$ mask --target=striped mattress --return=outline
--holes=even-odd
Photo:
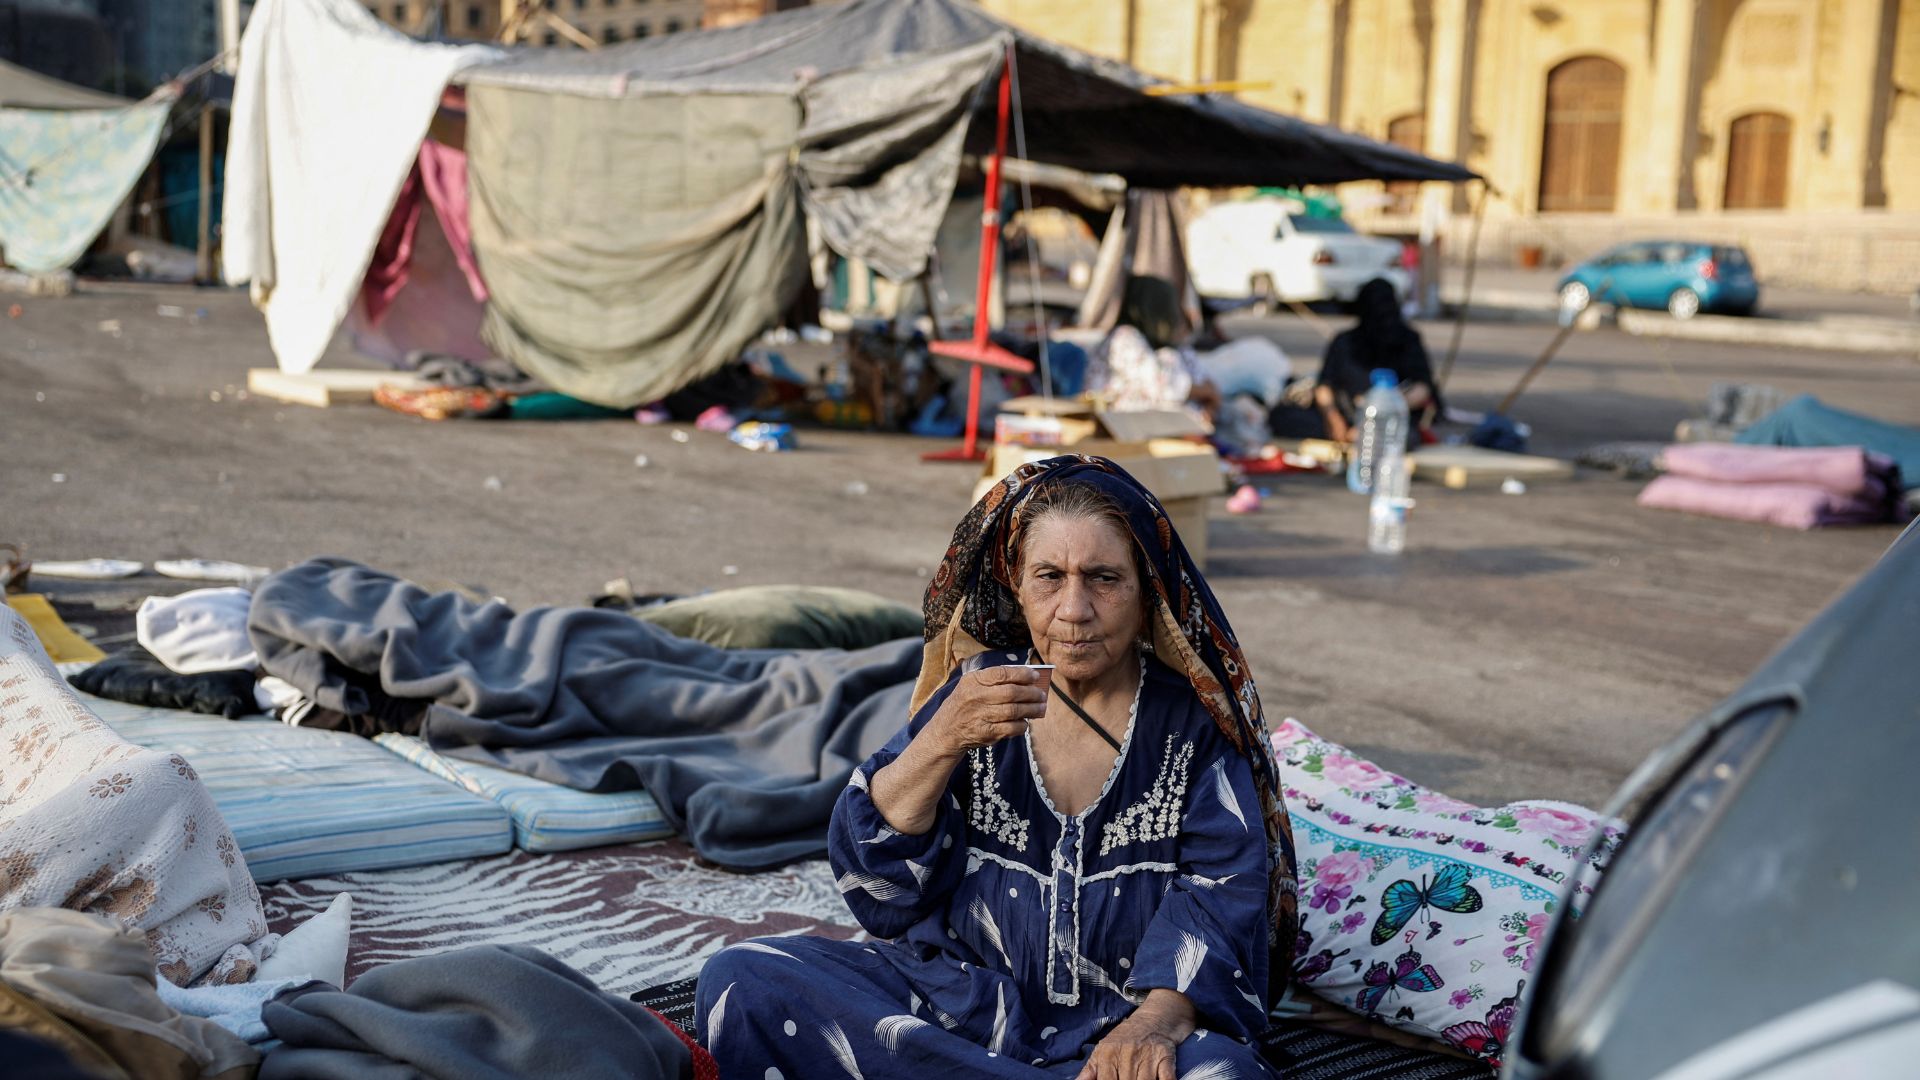
[[[497,854],[511,849],[514,831],[508,813],[497,804],[429,774],[353,734],[291,727],[264,717],[228,720],[173,710],[134,706],[81,694],[92,711],[129,742],[181,754],[190,761],[209,790],[238,843],[255,879],[259,882],[444,862]]]
[[[443,757],[418,738],[397,734],[380,734],[373,741],[420,768],[501,805],[512,819],[515,846],[530,852],[543,853],[661,839],[675,834],[651,795],[643,791],[595,793],[576,790],[497,767]]]

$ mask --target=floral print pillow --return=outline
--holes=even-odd
[[[1604,867],[1623,837],[1622,825],[1570,804],[1536,800],[1483,809],[1421,787],[1315,735],[1290,718],[1272,736],[1297,847],[1301,913],[1295,973],[1300,982],[1331,1001],[1419,1036],[1432,1038],[1498,1066],[1545,932],[1574,884],[1586,842],[1597,828],[1603,837],[1591,857],[1596,869]]]

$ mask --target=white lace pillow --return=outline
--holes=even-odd
[[[1536,800],[1482,809],[1419,786],[1315,735],[1289,719],[1273,735],[1298,855],[1301,931],[1296,951],[1296,977],[1317,994],[1360,1013],[1498,1064],[1543,935],[1571,882],[1597,815],[1572,804]],[[1618,846],[1622,826],[1609,820],[1594,862],[1601,867]]]

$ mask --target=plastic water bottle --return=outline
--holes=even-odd
[[[1351,491],[1364,494],[1374,491],[1377,466],[1389,448],[1404,453],[1409,422],[1409,408],[1398,388],[1398,376],[1390,370],[1378,369],[1371,373],[1371,386],[1363,402],[1363,410],[1346,480]]]
[[[1392,444],[1375,467],[1375,485],[1370,504],[1369,517],[1369,549],[1376,554],[1400,554],[1405,548],[1407,514],[1414,501],[1409,496],[1410,471],[1404,449]]]

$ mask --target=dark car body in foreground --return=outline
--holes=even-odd
[[[1642,766],[1609,809],[1638,804],[1629,832],[1580,918],[1560,918],[1550,933],[1504,1074],[1512,1080],[1708,1080],[1827,1080],[1920,1075],[1920,782],[1920,667],[1911,657],[1920,636],[1920,531],[1910,527],[1873,569],[1763,666],[1744,686]]]

